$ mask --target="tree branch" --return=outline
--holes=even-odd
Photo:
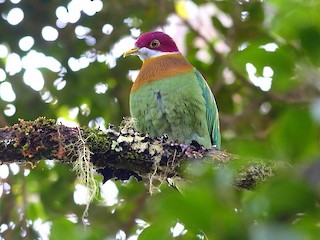
[[[133,176],[139,179],[152,177],[163,179],[174,177],[182,177],[183,172],[182,163],[189,163],[195,159],[209,161],[217,166],[228,164],[238,157],[226,152],[213,149],[207,150],[197,143],[193,142],[188,145],[170,142],[166,136],[156,138],[152,138],[147,135],[139,133],[134,130],[130,121],[124,121],[119,130],[110,125],[108,129],[104,132],[98,129],[67,127],[63,125],[55,124],[54,120],[43,118],[39,118],[34,121],[28,121],[20,120],[18,124],[0,129],[0,164],[16,162],[35,164],[38,160],[48,159],[57,160],[62,162],[71,164],[76,161],[81,153],[83,146],[78,142],[84,142],[86,147],[90,152],[90,161],[96,170],[104,176],[104,181],[113,178],[121,180],[125,180]],[[262,164],[258,163],[254,165],[245,166],[236,178],[235,185],[240,188],[252,188],[257,183],[265,180],[274,174],[272,167],[264,163]]]

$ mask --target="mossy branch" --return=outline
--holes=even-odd
[[[237,160],[236,156],[223,151],[218,151],[213,149],[207,150],[195,142],[188,145],[170,142],[165,135],[158,138],[153,138],[135,131],[130,123],[125,120],[118,130],[111,125],[106,131],[84,127],[80,128],[74,127],[67,127],[63,125],[56,124],[54,120],[43,118],[39,118],[34,121],[28,121],[20,120],[18,124],[0,129],[0,164],[16,162],[23,163],[35,163],[40,160],[46,159],[50,159],[72,164],[77,172],[81,171],[78,166],[83,166],[76,160],[83,159],[85,154],[90,155],[84,159],[89,159],[91,166],[104,176],[105,180],[112,178],[127,180],[131,175],[138,179],[151,177],[162,179],[169,178],[177,176],[181,177],[183,164],[195,160],[193,159],[208,161],[216,166],[224,165]],[[250,165],[244,166],[236,178],[235,185],[240,188],[252,188],[257,182],[261,182],[273,175],[273,170],[271,166],[261,162]],[[86,147],[80,149],[81,145]]]

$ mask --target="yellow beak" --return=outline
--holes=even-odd
[[[137,47],[135,47],[131,49],[126,51],[123,56],[124,57],[126,57],[133,54],[138,52],[139,50],[139,48]]]

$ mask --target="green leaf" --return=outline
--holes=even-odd
[[[159,224],[154,224],[144,229],[141,233],[138,238],[138,240],[142,240],[159,239],[159,240],[161,239],[165,240],[166,239],[172,239],[172,234],[170,234],[170,231],[168,227],[167,228],[167,223],[161,223]]]
[[[316,142],[314,141],[316,138],[316,127],[311,117],[308,109],[293,108],[283,113],[281,117],[276,124],[272,132],[271,140],[272,146],[269,146],[276,151],[278,155],[287,159],[291,162],[299,161],[303,161],[305,157],[314,152],[317,147],[315,146]]]

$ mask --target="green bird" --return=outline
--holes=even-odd
[[[147,133],[152,137],[156,137],[165,134],[172,140],[187,144],[194,140],[206,147],[220,149],[221,143],[220,129],[218,111],[215,99],[205,79],[186,59],[180,52],[172,38],[163,32],[156,31],[142,34],[135,43],[135,47],[125,52],[124,57],[131,55],[137,55],[143,62],[142,66],[137,77],[132,86],[130,94],[130,111],[132,116],[135,120],[135,127],[139,132]]]

